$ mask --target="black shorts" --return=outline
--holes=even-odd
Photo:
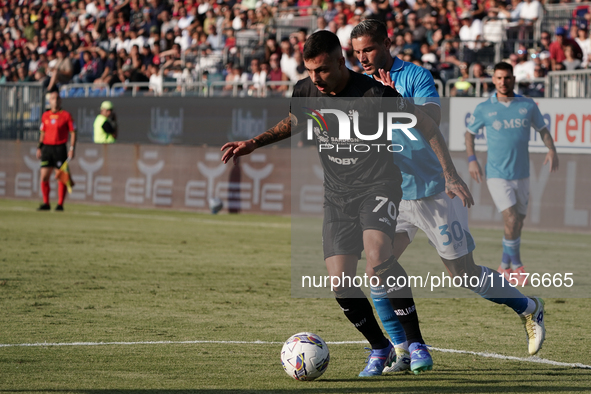
[[[354,215],[347,214],[340,208],[327,202],[324,207],[323,240],[324,259],[337,255],[357,255],[359,259],[363,250],[363,230],[379,230],[386,234],[393,240],[396,232],[396,221],[401,195],[399,191],[392,190],[390,191],[379,191],[363,196],[358,203],[358,213]]]
[[[41,152],[41,167],[51,167],[60,168],[67,159],[68,155],[66,144],[62,144],[60,145],[43,145]]]

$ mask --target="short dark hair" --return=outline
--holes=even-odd
[[[504,62],[499,62],[501,63],[497,63],[494,67],[494,71],[492,72],[496,72],[498,70],[504,70],[509,71],[512,76],[513,74],[513,67],[511,64]]]
[[[372,19],[368,19],[362,21],[353,28],[351,34],[351,39],[359,38],[360,37],[369,36],[374,42],[379,43],[383,42],[388,36],[386,25],[382,22],[378,20]]]
[[[54,86],[47,91],[48,94],[55,93],[57,93],[59,98],[60,96],[60,91],[58,87],[54,85]]]
[[[337,50],[342,51],[339,39],[334,33],[326,30],[322,30],[316,32],[309,36],[304,45],[303,56],[304,60],[312,59],[324,53],[331,54]]]

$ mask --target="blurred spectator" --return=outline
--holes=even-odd
[[[297,70],[298,64],[294,57],[294,50],[288,39],[283,39],[280,45],[282,53],[280,64],[281,69],[288,77],[292,82],[298,82]]]
[[[214,52],[221,52],[225,45],[224,37],[222,34],[218,34],[216,26],[212,24],[212,25],[209,26],[209,34],[207,38],[207,41]]]
[[[536,21],[543,16],[543,10],[542,6],[538,0],[524,0],[521,5],[519,12],[519,16],[520,20],[527,24],[531,24]]]
[[[73,68],[72,64],[63,47],[58,47],[56,50],[56,58],[53,64],[50,63],[51,79],[48,87],[50,89],[58,84],[67,84],[72,79],[73,73]]]
[[[6,83],[15,82],[15,79],[13,75],[10,67],[6,63],[3,67],[3,72],[1,77],[0,78],[0,84],[2,83]]]
[[[552,70],[552,66],[550,57],[550,53],[547,51],[541,51],[539,55],[540,62],[545,74],[546,73]]]
[[[566,37],[566,30],[562,27],[556,27],[556,41],[552,42],[549,49],[552,66],[552,70],[556,70],[556,64],[561,63],[566,59],[565,55],[564,50],[566,46],[572,46],[574,54],[574,58],[581,59],[582,57],[582,53],[581,49],[575,41]]]
[[[160,69],[158,65],[152,64],[149,69],[150,70],[149,85],[149,90],[153,92],[157,96],[161,95],[163,91],[163,78],[160,72]]]
[[[474,92],[474,89],[471,83],[466,80],[469,79],[469,75],[468,64],[464,62],[461,62],[459,68],[461,74],[457,81],[453,86],[450,93],[452,97],[463,97],[472,96]]]
[[[138,82],[142,83],[149,82],[149,78],[145,74],[140,72],[136,69],[135,70],[131,64],[126,64],[120,69],[119,78],[123,83],[133,83]]]
[[[540,36],[541,48],[542,51],[549,51],[549,49],[551,42],[551,38],[550,33],[546,31],[542,31]]]
[[[230,91],[234,89],[235,83],[241,82],[243,83],[248,82],[248,74],[244,73],[242,67],[237,64],[232,66],[231,72],[227,75],[225,81],[231,84],[224,86],[223,90]],[[239,86],[240,90],[242,86]]]
[[[274,82],[285,81],[289,80],[288,76],[284,73],[282,71],[280,67],[280,55],[276,53],[272,53],[269,60],[269,65],[268,80]],[[283,91],[287,90],[287,85],[278,86],[276,85],[271,88],[275,91]]]
[[[406,22],[407,20],[408,29],[412,34],[412,40],[419,43],[426,39],[426,31],[425,27],[417,23],[417,14],[412,12],[407,15]]]
[[[483,28],[483,39],[487,41],[497,43],[501,43],[505,38],[505,31],[507,23],[505,18],[499,18],[499,13],[497,8],[490,8],[488,11],[488,20],[484,23]]]
[[[564,51],[565,59],[562,63],[567,71],[572,71],[580,68],[581,64],[582,63],[580,59],[575,58],[574,48],[570,45],[568,45],[564,47]]]
[[[533,81],[526,85],[524,89],[520,90],[520,93],[529,97],[545,97],[545,83],[542,81]],[[536,64],[534,71],[534,78],[539,79],[545,77],[545,73],[544,69],[540,66]]]
[[[345,15],[341,13],[336,17],[337,29],[336,35],[337,35],[344,51],[351,47],[350,42],[350,38],[351,32],[354,26],[348,23]]]
[[[475,58],[475,51],[481,47],[481,43],[476,42],[482,39],[482,25],[481,20],[473,19],[471,13],[464,11],[461,16],[461,20],[462,26],[459,32],[459,36],[460,40],[466,42],[464,49],[464,59],[469,62],[473,61]]]
[[[421,59],[420,43],[412,38],[414,37],[411,31],[406,31],[404,34],[404,44],[402,48],[402,52],[407,55],[411,55],[413,59]]]
[[[251,73],[250,80],[254,83],[249,86],[248,93],[249,96],[256,96],[254,97],[262,96],[264,91],[265,85],[267,78],[267,72],[261,69],[260,60],[255,58],[251,60],[251,64],[250,69]]]
[[[514,67],[514,71],[515,81],[518,83],[526,80],[530,80],[534,78],[534,72],[535,66],[534,62],[528,59],[528,53],[524,47],[518,50],[517,54],[518,58],[518,63]]]
[[[296,68],[296,74],[295,76],[298,81],[308,76],[308,73],[305,67],[303,58],[302,53],[303,52],[298,51],[294,51],[294,61],[295,59],[297,65]]]
[[[511,6],[509,10],[510,14],[509,18],[513,21],[515,21],[519,19],[521,14],[521,10],[524,4],[521,0],[511,0]]]
[[[414,10],[418,19],[422,19],[427,16],[429,15],[429,17],[434,10],[433,7],[429,4],[428,4],[426,0],[416,0],[414,7]]]
[[[345,66],[349,69],[359,73],[363,73],[364,72],[360,64],[358,59],[355,55],[353,50],[351,49],[350,49],[346,51],[345,56]]]
[[[575,39],[576,43],[578,44],[582,51],[582,61],[581,68],[587,68],[589,63],[589,55],[591,55],[591,39],[589,38],[587,26],[585,24],[581,24],[578,28],[577,36]]]
[[[472,66],[472,70],[473,78],[480,80],[480,97],[489,97],[494,89],[493,84],[485,80],[490,78],[485,72],[484,67],[479,63],[474,63]]]

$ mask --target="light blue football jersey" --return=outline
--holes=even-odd
[[[477,134],[481,128],[485,126],[488,151],[486,169],[486,178],[498,178],[510,180],[529,178],[529,153],[528,146],[530,135],[531,127],[538,131],[546,126],[544,119],[536,103],[531,99],[518,95],[509,103],[499,102],[495,94],[486,101],[477,106],[469,122],[468,131],[473,134]]]
[[[392,142],[400,144],[404,147],[403,151],[394,155],[394,162],[401,170],[403,179],[402,188],[404,200],[415,200],[435,195],[445,190],[445,181],[442,168],[434,152],[418,130],[411,129],[412,134],[419,140],[411,141],[402,138],[401,133],[393,133],[393,139],[400,138],[400,140]],[[421,106],[431,102],[440,106],[440,99],[431,73],[423,68],[401,60],[395,56],[393,65],[390,71],[390,75],[396,89],[403,97],[408,98],[416,105]]]

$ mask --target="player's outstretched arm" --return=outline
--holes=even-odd
[[[469,171],[472,178],[478,183],[485,178],[480,165],[475,154],[475,145],[474,141],[476,136],[468,131],[465,134],[465,140],[466,150],[468,157],[469,167]]]
[[[474,205],[473,198],[467,186],[458,174],[452,161],[451,156],[440,131],[433,119],[431,118],[418,108],[412,105],[414,115],[418,118],[416,128],[421,132],[425,139],[430,145],[442,165],[444,175],[446,182],[446,192],[452,199],[455,195],[460,198],[464,206],[469,207]]]
[[[291,136],[292,114],[268,130],[261,134],[250,140],[244,141],[228,142],[222,146],[221,151],[225,151],[221,160],[226,164],[232,157],[235,165],[237,163],[237,158],[241,156],[248,155],[256,149],[290,137]]]
[[[548,147],[549,151],[546,156],[543,164],[550,163],[550,172],[554,172],[558,170],[559,166],[559,161],[554,143],[551,135],[548,129],[545,127],[539,131],[540,135],[546,147]]]

